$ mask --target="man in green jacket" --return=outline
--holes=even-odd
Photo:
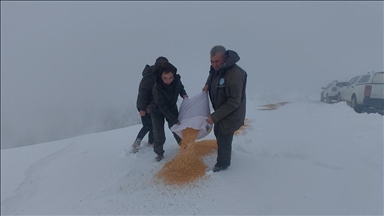
[[[246,93],[247,73],[241,67],[236,64],[240,59],[240,58],[236,52],[231,50],[226,50],[226,48],[220,45],[217,45],[212,48],[210,52],[210,57],[211,65],[209,75],[203,91],[208,91],[209,95],[214,111],[208,118],[207,122],[214,125],[214,134],[215,134],[218,147],[217,154],[217,161],[213,169],[214,173],[226,169],[230,166],[231,159],[232,143],[234,132],[240,128],[244,123],[246,112]]]

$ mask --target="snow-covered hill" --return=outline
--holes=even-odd
[[[17,214],[40,215],[104,215],[115,214],[128,215],[151,214],[169,215],[174,214],[257,215],[261,214],[308,215],[316,214],[329,215],[364,215],[383,214],[383,116],[376,114],[357,114],[344,103],[330,104],[320,103],[318,99],[292,93],[284,96],[272,95],[248,95],[247,108],[247,115],[250,125],[234,138],[232,164],[227,170],[217,173],[209,174],[193,184],[182,186],[167,186],[157,182],[155,175],[167,161],[171,161],[178,151],[178,146],[168,130],[165,146],[165,160],[155,163],[155,153],[148,147],[143,147],[139,153],[126,155],[126,150],[132,143],[141,125],[111,131],[86,135],[58,141],[17,148],[1,150],[1,215]],[[214,153],[203,159],[210,169],[215,163],[216,154]],[[289,102],[272,110],[262,110],[266,104]],[[213,132],[203,139],[214,139]]]

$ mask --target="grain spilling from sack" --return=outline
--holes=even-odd
[[[165,184],[174,185],[181,185],[191,183],[195,181],[201,177],[205,175],[207,167],[204,163],[202,157],[210,153],[214,152],[213,150],[217,148],[216,141],[214,140],[203,140],[206,142],[195,142],[197,136],[199,131],[191,128],[187,128],[182,131],[182,137],[183,139],[178,152],[176,156],[170,161],[166,163],[157,175]],[[204,145],[208,143],[212,143],[208,145]]]
[[[182,131],[182,141],[180,146],[182,149],[186,149],[188,146],[188,145],[193,146],[190,144],[193,144],[198,136],[199,130],[196,130],[192,128],[187,128]]]

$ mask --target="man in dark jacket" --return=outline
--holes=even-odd
[[[217,154],[217,161],[213,169],[214,173],[226,169],[230,166],[231,159],[232,143],[234,132],[240,128],[244,123],[246,111],[246,91],[247,73],[240,67],[236,63],[241,59],[236,52],[231,50],[226,51],[225,47],[219,45],[213,47],[210,52],[211,67],[207,81],[203,91],[209,91],[210,98],[214,111],[208,119],[207,118],[208,123],[214,124],[214,133],[216,137],[218,147]]]
[[[181,76],[177,74],[177,70],[171,63],[167,62],[163,62],[161,68],[158,73],[155,84],[153,88],[153,100],[150,106],[151,113],[152,117],[152,121],[154,137],[154,151],[157,155],[156,160],[159,161],[163,159],[164,151],[163,146],[166,140],[164,128],[165,119],[168,123],[168,127],[171,128],[175,124],[180,124],[178,118],[179,113],[177,105],[178,97],[187,98],[188,96],[181,81]],[[180,145],[181,139],[177,134],[173,132],[173,134],[178,144]]]
[[[146,65],[142,73],[142,77],[143,76],[139,85],[137,101],[136,106],[142,121],[142,127],[139,132],[132,146],[132,153],[138,153],[141,142],[145,135],[149,132],[148,139],[148,144],[153,145],[154,140],[152,128],[152,122],[150,113],[148,107],[153,100],[152,91],[153,86],[154,86],[157,74],[157,69],[158,71],[163,62],[168,62],[168,59],[160,55],[156,60],[155,64],[151,66]]]

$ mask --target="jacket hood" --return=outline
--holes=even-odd
[[[145,76],[153,74],[153,70],[154,66],[150,66],[147,64],[144,69],[142,73],[142,76]]]
[[[223,64],[223,68],[228,68],[236,64],[240,59],[239,55],[235,51],[231,50],[227,50],[226,55],[227,55],[227,59],[225,63]]]
[[[166,62],[168,62],[168,59],[165,57],[161,56],[157,58],[154,65],[150,66],[147,64],[144,69],[142,73],[143,76],[152,75],[156,73],[157,73],[157,71],[161,68],[163,63]]]

